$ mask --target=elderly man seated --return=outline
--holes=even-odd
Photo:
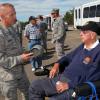
[[[100,31],[99,31],[100,29],[97,23],[95,22],[89,21],[91,22],[87,22],[84,26],[80,26],[77,28],[81,29],[80,36],[83,43],[73,51],[70,53],[66,55],[55,63],[53,67],[50,72],[49,78],[36,80],[32,82],[32,83],[29,89],[29,100],[44,100],[45,95],[46,96],[50,97],[50,100],[72,100],[72,95],[74,88],[78,85],[87,81],[95,81],[100,79],[100,68],[99,64],[100,58],[100,44],[98,39],[97,38],[97,33],[98,35]],[[60,67],[65,67],[65,69],[62,73],[57,75],[58,71]]]

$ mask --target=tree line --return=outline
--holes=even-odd
[[[70,10],[66,12],[64,16],[64,21],[68,23],[68,25],[73,25],[74,21],[74,10]],[[25,22],[21,22],[23,28],[25,28],[25,25],[29,23],[27,21]]]
[[[74,10],[70,10],[66,12],[64,16],[64,21],[68,23],[68,25],[73,25],[74,21]]]

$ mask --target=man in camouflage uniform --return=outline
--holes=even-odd
[[[16,19],[16,23],[12,26],[15,28],[16,32],[20,34],[19,37],[20,35],[20,41],[22,44],[22,32],[23,28],[21,22],[17,20]]]
[[[52,35],[52,43],[56,44],[55,45],[55,49],[57,54],[58,59],[60,59],[63,55],[64,57],[64,43],[66,35],[65,26],[63,19],[59,14],[59,9],[53,9],[51,13],[53,19],[52,26],[52,32],[53,30]]]
[[[21,89],[20,90],[22,93],[23,99],[21,100],[28,100],[28,92],[29,82],[27,78],[24,70],[23,63],[30,60],[32,53],[23,53],[23,49],[21,44],[20,42],[20,38],[19,34],[18,34],[13,26],[16,22],[16,12],[13,5],[8,3],[5,3],[0,5],[0,92],[5,98],[5,100],[17,100],[17,89]]]

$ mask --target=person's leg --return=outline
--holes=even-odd
[[[35,71],[36,67],[35,69],[35,65],[37,65],[37,61],[36,63],[35,59],[30,59],[30,63],[32,66],[32,71]],[[28,43],[28,47],[30,51],[31,50],[33,46],[35,43],[36,42],[32,40]]]
[[[44,48],[47,54],[47,32],[44,32],[44,37],[43,42]]]
[[[29,87],[30,84],[25,72],[24,73],[21,79],[17,80],[18,84],[18,88],[21,92],[22,98],[21,100],[29,100],[29,95],[28,91]]]
[[[41,47],[42,48],[40,43],[42,42],[38,41],[37,40],[37,45],[36,43],[37,47],[35,47],[37,51],[38,55],[39,56],[34,57],[33,60],[34,63],[33,64],[34,67],[38,69],[39,68],[41,68],[42,64],[42,53],[41,49],[42,51]],[[38,54],[38,52],[39,52],[39,53]]]
[[[15,80],[11,80],[13,81],[6,81],[8,82],[0,81],[0,89],[1,87],[0,91],[1,89],[1,93],[5,98],[5,100],[18,100],[17,97],[17,84]]]
[[[29,100],[46,100],[44,98],[46,97],[44,96],[49,96],[57,94],[57,92],[55,86],[55,85],[51,79],[47,78],[45,79],[41,79],[33,81],[31,85],[30,84],[29,93]]]
[[[64,56],[64,41],[56,41],[55,45],[55,49],[57,54],[58,59],[59,59]]]
[[[40,68],[42,65],[42,59],[41,55],[37,57],[36,58],[38,64],[38,68]]]
[[[37,58],[33,57],[35,58],[31,59],[31,62],[32,68],[36,68],[34,69],[38,68],[39,65],[38,64]]]

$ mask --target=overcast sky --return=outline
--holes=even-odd
[[[97,1],[95,0],[0,0],[0,3],[10,3],[14,5],[17,13],[17,16],[18,20],[23,21],[27,21],[29,17],[29,16],[33,15],[31,16],[36,16],[40,14],[45,15],[51,14],[50,13],[53,8],[58,8],[60,9],[60,13],[63,15],[64,15],[66,11],[73,9],[75,6],[79,6],[79,5],[93,1]]]

